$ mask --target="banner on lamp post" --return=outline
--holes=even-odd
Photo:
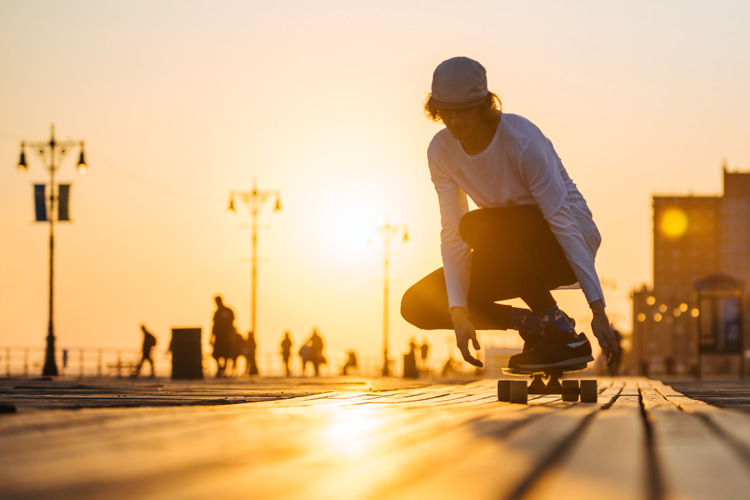
[[[58,221],[70,221],[69,212],[69,208],[70,184],[58,184]]]
[[[36,221],[42,222],[47,220],[46,193],[46,184],[34,184],[34,195],[35,209]]]

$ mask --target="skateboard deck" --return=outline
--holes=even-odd
[[[587,363],[575,366],[562,368],[553,368],[545,370],[521,370],[510,368],[504,368],[503,373],[507,375],[529,377],[533,380],[527,385],[525,381],[498,380],[498,401],[527,404],[529,394],[561,394],[563,401],[575,402],[579,399],[585,403],[595,403],[598,399],[597,380],[559,380],[565,372],[579,371],[586,368]],[[547,382],[543,381],[546,377]]]

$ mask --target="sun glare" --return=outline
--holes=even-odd
[[[381,415],[376,410],[369,408],[338,408],[334,411],[329,425],[324,428],[321,435],[328,448],[342,456],[351,458],[364,456],[368,450],[370,442],[378,429],[382,424]]]
[[[322,226],[321,230],[323,239],[333,252],[339,255],[345,256],[363,250],[376,233],[378,218],[370,200],[365,196],[357,197],[351,194],[344,196],[335,196],[326,201],[323,207],[321,221]]]

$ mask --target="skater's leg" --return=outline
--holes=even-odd
[[[401,304],[401,314],[404,319],[419,328],[427,330],[442,329],[453,329],[450,313],[443,267],[419,281],[405,292]],[[469,318],[479,330],[504,330],[510,328],[511,314],[511,307],[506,305],[498,304],[481,292],[483,287],[477,286],[473,282],[469,298]]]
[[[575,283],[576,278],[560,246],[537,207],[515,207],[511,209],[484,209],[471,212],[462,219],[460,228],[462,237],[473,249],[473,263],[481,262],[472,272],[472,281],[476,271],[491,276],[492,292],[497,300],[517,296],[521,297],[539,318],[539,327],[533,340],[533,348],[525,348],[523,353],[511,357],[510,367],[527,370],[536,370],[554,367],[563,368],[584,365],[592,359],[590,343],[583,334],[576,334],[570,321],[558,307],[550,292],[554,288]]]
[[[521,296],[535,314],[541,314],[555,303],[549,291],[558,287],[575,283],[576,278],[557,240],[537,207],[529,205],[506,208],[494,208],[474,210],[462,218],[459,227],[461,236],[473,250],[472,273],[472,286],[476,278],[487,285],[497,301]]]
[[[513,308],[511,327],[517,329],[526,342],[524,351],[528,350],[539,341],[544,323],[557,319],[561,331],[573,330],[566,315],[559,310],[550,290],[561,286],[575,283],[576,278],[558,242],[538,208],[534,206],[517,206],[519,207],[482,209],[470,212],[462,218],[459,228],[462,237],[473,249],[472,292],[485,294],[494,300],[520,297],[532,310]]]
[[[533,205],[507,208],[480,209],[468,213],[462,218],[459,228],[462,237],[472,249],[472,271],[469,298],[469,317],[477,329],[492,330],[502,329],[537,330],[539,319],[557,304],[549,291],[561,285],[575,284],[576,279],[558,243],[538,208]],[[408,322],[422,329],[452,329],[444,273],[441,267],[407,290],[402,300],[401,313]],[[495,302],[519,297],[528,304],[532,311],[510,307]]]

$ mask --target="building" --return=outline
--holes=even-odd
[[[698,361],[706,350],[707,343],[702,340],[704,348],[699,349],[699,331],[705,335],[712,324],[707,317],[701,318],[702,309],[698,292],[700,283],[711,283],[714,291],[720,282],[728,295],[735,296],[736,289],[741,289],[750,282],[750,172],[729,172],[725,166],[724,171],[724,193],[720,196],[653,196],[653,289],[645,287],[632,292],[633,308],[633,343],[629,364],[643,374],[694,374],[698,372]],[[737,371],[736,362],[723,360],[709,362],[709,371]],[[745,298],[739,307],[750,321],[749,301]],[[742,333],[747,346],[750,333],[747,320]],[[705,311],[712,302],[704,300]]]

